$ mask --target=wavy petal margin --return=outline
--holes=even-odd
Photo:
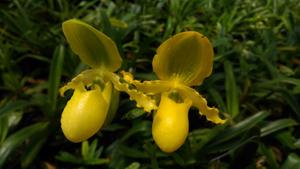
[[[214,123],[218,124],[222,124],[226,122],[226,120],[221,119],[219,116],[219,110],[216,108],[212,107],[212,108],[207,105],[207,102],[205,98],[200,95],[197,91],[189,87],[184,85],[181,85],[177,87],[178,92],[182,95],[191,99],[193,103],[192,105],[199,109],[199,113],[202,115],[205,115],[207,119],[208,120]]]
[[[150,81],[146,81],[140,82],[142,81],[136,80],[134,79],[132,74],[129,72],[121,71],[122,76],[125,81],[133,85],[139,90],[148,95],[152,95],[159,94],[163,92],[169,91],[172,87],[172,83],[171,81],[155,80]]]
[[[87,85],[91,84],[94,80],[95,82],[96,77],[100,75],[96,71],[92,69],[89,69],[84,71],[79,74],[69,82],[65,85],[59,89],[59,92],[61,96],[64,96],[65,91],[70,90],[68,89],[73,89],[78,88],[80,91],[80,89],[84,90],[84,86]]]
[[[150,112],[157,109],[156,101],[142,92],[138,90],[132,86],[130,86],[130,83],[122,82],[120,76],[111,72],[107,72],[105,75],[105,77],[109,79],[117,90],[126,92],[130,97],[130,99],[135,100],[136,102],[137,107],[141,107],[144,108],[144,111],[149,112]]]

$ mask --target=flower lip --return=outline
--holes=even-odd
[[[172,91],[170,92],[166,92],[162,94],[160,104],[157,112],[155,113],[152,126],[152,133],[154,140],[161,150],[165,152],[170,153],[176,151],[185,141],[187,137],[189,128],[188,119],[188,113],[189,109],[193,102],[188,98],[183,98],[182,97],[183,101],[179,103],[171,95],[170,99],[170,95],[174,94]]]
[[[110,98],[112,90],[112,86],[110,82],[107,82],[102,92],[98,85],[94,85],[94,87],[90,90],[86,90],[82,84],[76,87],[72,97],[68,102],[63,111],[61,119],[61,127],[65,136],[69,140],[73,142],[80,142],[85,140],[94,135],[102,126],[106,118],[108,110],[110,103]]]

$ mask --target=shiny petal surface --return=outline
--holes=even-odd
[[[103,93],[110,93],[112,89],[112,85],[107,85],[102,93],[99,87],[92,90],[87,91],[77,90],[75,88],[74,94],[68,102],[63,111],[61,119],[61,127],[66,138],[73,142],[80,142],[85,140],[94,135],[102,126],[106,118],[109,106],[109,102],[106,101],[109,99],[109,96],[103,96]]]
[[[72,49],[80,58],[84,63],[92,67],[92,68],[105,69],[112,72],[117,70],[120,66],[122,61],[117,48],[114,42],[107,36],[101,32],[89,25],[81,21],[74,19],[63,22],[63,31],[66,38]]]
[[[158,110],[155,114],[152,126],[152,134],[155,142],[159,147],[163,151],[169,153],[176,151],[185,141],[188,135],[189,127],[188,112],[190,107],[192,103],[190,99],[186,98],[183,103],[177,103],[168,97],[168,93],[163,93],[161,99],[160,104]]]
[[[173,80],[178,81],[185,84],[189,86],[200,85],[204,79],[210,75],[212,70],[213,56],[213,49],[211,44],[207,38],[201,34],[197,32],[192,31],[188,31],[177,34],[167,40],[157,49],[157,53],[154,57],[153,62],[153,70],[161,80]]]

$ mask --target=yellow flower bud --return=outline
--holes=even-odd
[[[107,97],[107,93],[111,92],[112,88],[111,84],[105,86],[104,91],[102,91],[96,84],[94,89],[88,91],[84,89],[76,88],[73,95],[67,104],[63,111],[61,119],[61,127],[66,138],[73,142],[80,142],[85,140],[94,135],[102,126],[106,118],[109,106],[110,98],[111,97]]]
[[[192,101],[186,97],[183,103],[178,103],[170,98],[169,99],[168,93],[163,93],[161,99],[160,104],[158,110],[154,116],[152,127],[152,133],[154,140],[161,150],[165,152],[170,153],[176,151],[185,141],[187,137],[189,129],[188,114],[189,109],[192,105]]]

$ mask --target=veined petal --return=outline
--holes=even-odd
[[[208,107],[206,99],[200,95],[197,91],[189,87],[184,85],[181,85],[176,88],[176,89],[182,96],[190,98],[192,101],[193,102],[192,105],[199,109],[199,113],[202,115],[205,115],[207,119],[208,120],[217,124],[222,124],[226,122],[226,120],[221,119],[219,116],[219,110],[216,108],[212,107]]]
[[[66,38],[72,49],[80,58],[84,63],[92,67],[92,68],[105,69],[112,72],[116,71],[120,67],[122,60],[120,56],[117,48],[114,42],[107,36],[101,32],[89,25],[81,21],[74,19],[63,22],[63,31]]]
[[[185,84],[189,86],[200,85],[204,79],[210,75],[212,71],[213,57],[213,49],[211,44],[207,38],[201,34],[197,32],[192,31],[188,31],[177,34],[167,40],[158,47],[157,53],[154,57],[153,62],[153,70],[161,80],[173,80],[178,81]]]
[[[119,76],[111,72],[106,72],[105,74],[105,78],[109,79],[117,90],[126,92],[130,97],[130,99],[135,100],[136,102],[137,107],[143,107],[146,112],[150,112],[153,110],[157,109],[156,102],[156,101],[142,92],[138,90],[132,86],[130,86],[130,84],[125,82],[123,83],[119,81],[121,80]]]

